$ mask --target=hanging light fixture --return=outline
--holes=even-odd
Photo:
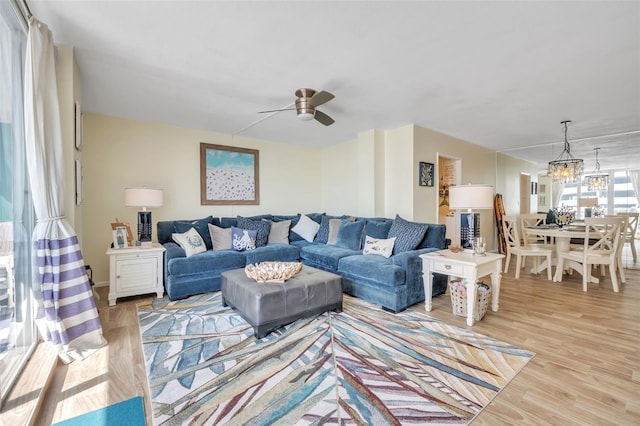
[[[548,163],[548,171],[547,175],[555,182],[572,183],[578,181],[582,175],[583,169],[583,159],[575,159],[570,152],[570,146],[567,137],[567,123],[571,123],[570,119],[562,122],[564,133],[564,149],[557,159]]]
[[[600,171],[600,164],[598,160],[598,154],[600,148],[593,148],[596,153],[596,166],[594,172],[590,175],[585,176],[584,181],[589,191],[599,191],[604,189],[608,186],[609,180],[609,175],[605,174]]]

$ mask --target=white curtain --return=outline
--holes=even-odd
[[[60,118],[55,68],[54,47],[51,33],[46,25],[32,18],[29,25],[25,66],[24,104],[26,149],[29,176],[37,222],[33,235],[35,250],[34,284],[40,287],[33,292],[40,301],[36,321],[43,338],[55,345],[62,360],[67,363],[77,359],[82,359],[106,343],[85,268],[83,258],[75,232],[65,218],[64,205],[65,196]]]
[[[551,208],[559,207],[562,195],[565,185],[562,181],[552,181],[552,203]]]
[[[638,206],[640,206],[640,170],[635,170],[631,171],[627,171],[632,184],[635,194],[635,196],[637,200]]]

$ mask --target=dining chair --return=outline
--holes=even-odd
[[[620,215],[628,216],[627,227],[627,231],[626,236],[625,243],[629,243],[631,249],[633,261],[636,262],[637,258],[637,254],[636,250],[635,241],[638,225],[638,221],[640,213],[636,212],[630,213],[623,213]]]
[[[552,273],[551,271],[553,248],[545,246],[535,245],[529,245],[523,244],[520,238],[517,222],[515,216],[503,216],[502,221],[502,225],[507,249],[504,273],[508,272],[511,256],[513,255],[517,257],[516,266],[515,278],[519,280],[520,271],[526,261],[526,257],[530,256],[534,258],[534,270],[538,270],[538,257],[544,257],[547,261],[547,276],[548,280],[552,280]]]
[[[523,230],[527,228],[535,227],[547,224],[547,214],[520,214],[520,229]],[[547,237],[523,232],[523,238],[526,244],[547,244]]]
[[[565,262],[568,263],[567,267],[574,269],[582,274],[583,286],[583,291],[587,292],[587,283],[591,281],[591,270],[594,265],[602,265],[609,266],[609,270],[614,292],[618,292],[619,288],[616,271],[618,264],[617,256],[619,243],[621,235],[620,230],[622,218],[618,217],[605,217],[603,218],[585,218],[585,227],[583,243],[583,247],[579,250],[572,250],[558,253],[558,260],[556,277],[557,281],[562,281],[562,272],[565,268]]]

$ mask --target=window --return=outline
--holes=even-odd
[[[597,198],[597,205],[604,207],[604,214],[615,214],[627,212],[638,211],[638,203],[633,186],[632,182],[627,172],[623,170],[603,172],[609,174],[609,183],[608,187],[600,191],[588,191],[587,187],[581,183],[566,184],[563,190],[560,203],[574,208],[578,212],[577,217],[583,219],[585,211],[585,207],[579,207],[579,199]]]
[[[23,68],[26,43],[26,28],[14,8],[13,2],[0,1],[0,228],[0,397],[3,401],[34,348],[37,340],[34,321],[33,302],[31,295],[31,237],[34,219],[26,171],[22,95]]]

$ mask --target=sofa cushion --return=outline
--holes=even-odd
[[[267,244],[289,244],[289,234],[290,230],[291,220],[285,220],[280,222],[270,221],[270,228],[268,237]]]
[[[232,249],[232,233],[231,228],[222,228],[215,225],[209,224],[208,226],[213,248],[211,248],[215,251],[228,250]]]
[[[184,250],[187,257],[206,251],[205,242],[195,228],[190,228],[189,230],[183,233],[174,233],[172,236],[173,240]]]
[[[212,243],[208,227],[209,224],[213,224],[214,220],[212,216],[207,217],[202,219],[190,220],[180,220],[174,221],[175,233],[186,233],[189,229],[194,228],[202,238],[205,244],[206,249],[212,249]]]
[[[256,239],[257,231],[253,230],[243,229],[236,227],[231,227],[232,235],[232,248],[237,251],[252,250],[256,248]]]
[[[175,277],[190,275],[207,275],[230,269],[243,268],[246,264],[245,254],[231,250],[223,251],[214,251],[210,250],[192,256],[188,258],[184,257],[179,257],[169,260],[167,267],[169,274]]]
[[[413,250],[418,247],[418,246],[424,237],[429,225],[424,223],[410,222],[397,215],[396,216],[390,228],[388,235],[389,238],[393,237],[397,238],[394,247],[393,254],[395,254]]]
[[[267,244],[270,228],[271,220],[260,220],[262,219],[254,220],[242,217],[238,217],[237,220],[236,227],[246,230],[252,230],[257,231],[256,243],[256,247],[261,247]]]
[[[364,221],[359,221],[351,222],[343,219],[339,227],[336,239],[336,246],[353,250],[360,250],[361,246],[362,234],[364,229],[365,223]]]
[[[404,284],[406,277],[405,271],[402,267],[393,264],[391,258],[387,258],[380,256],[372,256],[358,255],[354,256],[344,257],[339,260],[338,269],[338,273],[353,277],[360,277],[365,278],[369,281],[374,281],[385,287],[396,287]]]
[[[307,241],[313,242],[314,238],[318,231],[320,224],[309,217],[302,214],[298,222],[291,230],[300,236]]]
[[[362,254],[357,250],[353,250],[332,245],[317,244],[313,243],[305,246],[300,249],[300,257],[305,261],[302,263],[325,270],[333,272],[337,270],[339,260],[344,257]]]
[[[446,225],[442,224],[429,224],[429,226],[422,241],[417,248],[427,248],[446,249]]]
[[[362,220],[366,220],[365,228],[363,234],[363,238],[362,245],[364,248],[365,238],[367,236],[378,239],[385,239],[388,237],[389,231],[393,223],[393,220],[387,219],[360,219]]]
[[[387,239],[379,239],[366,236],[365,243],[363,250],[363,255],[380,255],[387,258],[392,255],[393,249],[395,243],[396,237],[394,237]]]
[[[300,249],[296,246],[285,244],[279,244],[270,244],[244,253],[246,257],[246,264],[254,264],[266,261],[278,261],[282,262],[297,261],[300,259]]]

